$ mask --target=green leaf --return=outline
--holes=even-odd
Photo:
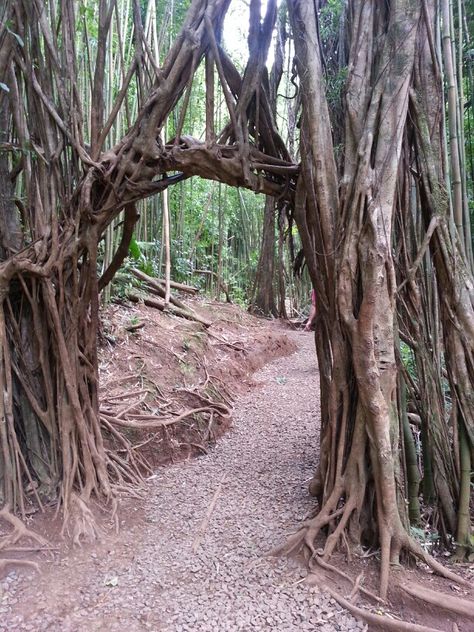
[[[7,84],[0,82],[0,89],[1,89],[7,92],[10,92],[10,90],[8,86],[7,85]]]
[[[143,254],[135,238],[136,237],[132,237],[129,247],[129,252],[132,258],[136,260],[136,261],[140,261],[143,257]]]

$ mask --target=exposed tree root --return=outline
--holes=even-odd
[[[327,563],[320,557],[316,556],[313,561],[323,569],[336,574],[343,578],[353,585],[353,592],[360,592],[369,598],[379,603],[387,603],[373,592],[366,589],[361,586],[361,578],[360,574],[355,583],[351,578],[351,577],[339,569],[335,566]],[[307,577],[307,581],[311,582],[311,574]],[[315,580],[318,583],[318,576],[316,573]]]
[[[339,593],[325,584],[320,587],[330,594],[332,598],[344,608],[348,610],[352,615],[370,624],[375,625],[386,632],[445,632],[442,630],[398,620],[392,619],[386,616],[377,615],[355,605],[345,598]]]
[[[219,379],[210,376],[202,359],[197,358],[199,364],[203,365],[205,376],[204,384],[192,389],[174,388],[174,397],[167,399],[157,384],[156,389],[135,387],[125,393],[109,394],[102,399],[102,406],[100,410],[100,421],[110,440],[110,444],[106,448],[107,466],[114,478],[113,491],[134,495],[132,487],[140,488],[144,481],[144,476],[152,473],[152,469],[146,457],[142,454],[140,449],[152,441],[162,442],[157,433],[144,439],[139,435],[135,446],[122,430],[134,430],[139,432],[164,431],[169,427],[189,420],[194,421],[202,416],[208,416],[207,431],[197,442],[186,440],[182,443],[178,443],[176,447],[191,446],[206,454],[205,442],[210,440],[214,419],[225,419],[230,416],[232,403],[228,394],[221,393],[224,387],[213,382]],[[183,410],[181,394],[185,394],[187,404],[190,397],[196,402],[187,409]],[[206,389],[212,393],[212,397],[207,394]],[[156,414],[157,407],[162,414]],[[183,359],[175,353],[178,360]]]
[[[10,566],[25,566],[29,568],[32,568],[39,573],[42,573],[39,566],[36,562],[20,559],[10,558],[8,559],[0,559],[0,572],[1,572]]]
[[[50,550],[52,549],[48,541],[38,534],[28,529],[21,520],[11,513],[8,505],[5,505],[0,511],[0,518],[13,527],[13,531],[0,540],[0,552],[12,552]],[[0,559],[0,573],[9,566],[26,566],[34,569],[39,573],[41,572],[38,564],[32,561],[13,558],[8,558],[4,559]],[[39,547],[26,547],[22,548],[13,546],[22,538],[26,538],[37,543]]]
[[[13,531],[2,539],[0,541],[0,551],[5,550],[14,545],[22,538],[27,538],[37,543],[41,547],[49,547],[50,543],[46,539],[30,530],[25,526],[21,520],[11,513],[8,505],[5,505],[0,511],[0,519],[2,519],[13,527]]]
[[[206,406],[188,410],[175,417],[165,417],[161,418],[154,415],[135,415],[133,420],[130,419],[126,420],[116,417],[114,417],[102,411],[100,415],[111,423],[122,427],[140,430],[144,430],[169,426],[174,425],[195,414],[216,412],[221,415],[221,410],[213,406]]]
[[[449,570],[423,549],[421,545],[412,538],[405,534],[403,546],[416,557],[425,563],[438,575],[459,584],[472,588],[472,584],[459,575]]]
[[[67,514],[62,532],[69,531],[68,527],[72,524],[71,534],[74,545],[81,546],[82,541],[94,541],[98,539],[102,536],[102,531],[98,526],[86,499],[82,498],[76,494],[72,494],[70,501],[70,512]]]
[[[337,544],[337,540],[342,534],[342,529],[347,521],[348,515],[346,506],[332,513],[327,510],[321,510],[318,515],[306,522],[301,529],[287,540],[282,546],[276,549],[271,553],[289,553],[303,546],[309,549],[313,560],[319,556],[320,561],[327,561]],[[424,550],[416,541],[403,531],[401,534],[397,534],[397,539],[399,543],[398,552],[403,548],[425,563],[437,574],[459,584],[471,587],[470,583],[461,576],[449,570]],[[316,537],[321,529],[342,514],[343,515],[334,532],[329,536],[324,549],[316,551],[314,543]],[[381,590],[381,597],[385,599],[385,594]],[[388,585],[388,577],[384,583]],[[346,521],[342,521],[345,516]]]
[[[212,332],[208,332],[210,337],[214,338],[219,342],[215,344],[217,345],[218,343],[222,345],[228,346],[228,347],[241,352],[245,352],[246,350],[242,343],[238,342],[233,343],[226,340],[218,336]]]
[[[184,388],[180,388],[176,390],[186,393],[196,398],[201,402],[214,409],[217,414],[224,418],[230,417],[231,411],[229,407],[219,402],[212,400],[203,393],[198,391]]]
[[[446,609],[461,615],[471,617],[474,622],[474,602],[462,598],[432,590],[423,586],[412,584],[404,585],[400,584],[400,588],[417,599],[419,599],[443,609]]]

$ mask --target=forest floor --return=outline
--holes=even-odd
[[[351,617],[323,590],[304,581],[308,571],[298,559],[268,557],[269,550],[283,542],[316,507],[306,488],[317,463],[316,447],[320,412],[313,335],[257,320],[234,307],[218,305],[219,318],[205,335],[199,326],[143,307],[110,309],[105,318],[101,373],[104,407],[114,405],[120,392],[131,398],[156,381],[162,402],[171,402],[171,392],[182,398],[178,405],[185,410],[211,394],[230,405],[230,399],[237,394],[230,421],[224,415],[219,426],[212,416],[187,422],[185,427],[151,435],[145,440],[144,456],[155,465],[154,473],[146,478],[141,498],[124,497],[120,512],[121,530],[115,534],[109,517],[100,515],[104,532],[101,541],[76,548],[58,538],[60,520],[35,516],[31,526],[58,546],[57,550],[43,552],[34,558],[40,563],[41,575],[13,568],[0,581],[0,630],[71,632],[127,631],[210,632],[320,630],[324,632],[368,630],[367,625]],[[465,618],[436,613],[432,607],[419,607],[396,593],[396,602],[372,610],[448,631],[474,631],[474,624]],[[364,571],[367,587],[377,588],[377,574],[374,558],[358,560],[354,568],[346,565],[342,552],[335,562],[354,576]],[[419,579],[420,571],[406,571],[402,580]],[[336,582],[335,587],[347,595],[351,587]],[[201,306],[210,313],[217,313],[217,305]],[[136,405],[153,407],[140,399]],[[140,326],[132,335],[126,329]],[[212,383],[212,390],[198,390]]]

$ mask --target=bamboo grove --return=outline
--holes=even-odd
[[[5,1],[0,17],[0,299],[0,493],[5,513],[23,511],[32,495],[39,506],[54,498],[77,539],[95,533],[89,505],[93,498],[115,505],[118,488],[135,483],[130,469],[114,467],[106,447],[109,430],[100,423],[97,348],[100,297],[127,255],[144,200],[158,200],[163,219],[160,239],[168,244],[169,196],[193,176],[212,181],[209,197],[225,185],[266,195],[265,224],[274,248],[275,220],[297,225],[307,268],[318,297],[316,343],[321,379],[322,419],[318,468],[311,485],[319,510],[283,548],[306,547],[323,564],[343,541],[353,547],[377,544],[381,552],[381,596],[387,596],[389,567],[408,554],[422,559],[440,574],[462,581],[428,554],[415,535],[422,521],[463,559],[471,554],[470,494],[474,432],[474,295],[467,159],[464,143],[463,63],[454,38],[454,22],[448,1],[422,0],[299,2],[249,2],[248,61],[240,71],[221,45],[222,26],[231,0],[193,0],[185,15],[166,12],[167,3],[105,0],[95,3],[61,0]],[[201,93],[200,138],[190,103],[197,84]],[[469,43],[465,3],[458,3],[457,28]],[[157,224],[142,218],[140,230],[156,237]],[[276,50],[273,72],[268,75],[265,63],[270,46]],[[321,534],[327,537],[322,556],[316,543]],[[270,296],[261,298],[270,312],[276,312]],[[279,99],[281,77],[285,74],[283,106]],[[176,29],[174,43],[166,37]]]

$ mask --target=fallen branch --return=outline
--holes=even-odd
[[[192,295],[196,295],[200,291],[198,287],[185,284],[173,281],[170,281],[170,287],[179,291],[185,293]],[[164,286],[166,280],[159,278],[155,278],[156,282]]]
[[[133,333],[145,327],[145,322],[138,322],[140,323],[130,325],[125,327],[125,330],[129,332]]]
[[[179,308],[173,305],[166,306],[164,302],[158,299],[142,298],[135,294],[129,292],[128,298],[131,302],[138,303],[142,302],[147,306],[157,309],[161,311],[165,311],[177,316],[200,323],[206,327],[210,327],[212,323],[203,317],[199,316],[198,314],[187,309]]]
[[[138,279],[146,283],[149,287],[156,291],[161,298],[165,298],[166,294],[165,284],[164,280],[151,277],[137,268],[132,268],[131,273]],[[187,293],[196,293],[197,288],[191,288],[193,292],[190,292],[190,286],[186,286],[182,284],[178,284],[170,281],[170,287],[184,291],[182,288],[187,288]],[[186,308],[186,305],[174,297],[170,296],[170,302],[171,302],[178,307]]]
[[[219,484],[209,506],[205,516],[201,524],[195,539],[192,546],[192,552],[195,553],[199,547],[201,541],[208,527],[211,517],[222,491],[223,484],[226,478],[226,474],[224,474],[221,479]]]
[[[215,271],[209,270],[194,270],[193,273],[195,274],[211,276],[216,279],[219,287],[225,295],[226,299],[226,302],[231,304],[232,302],[230,298],[230,293],[227,285],[220,279]]]

